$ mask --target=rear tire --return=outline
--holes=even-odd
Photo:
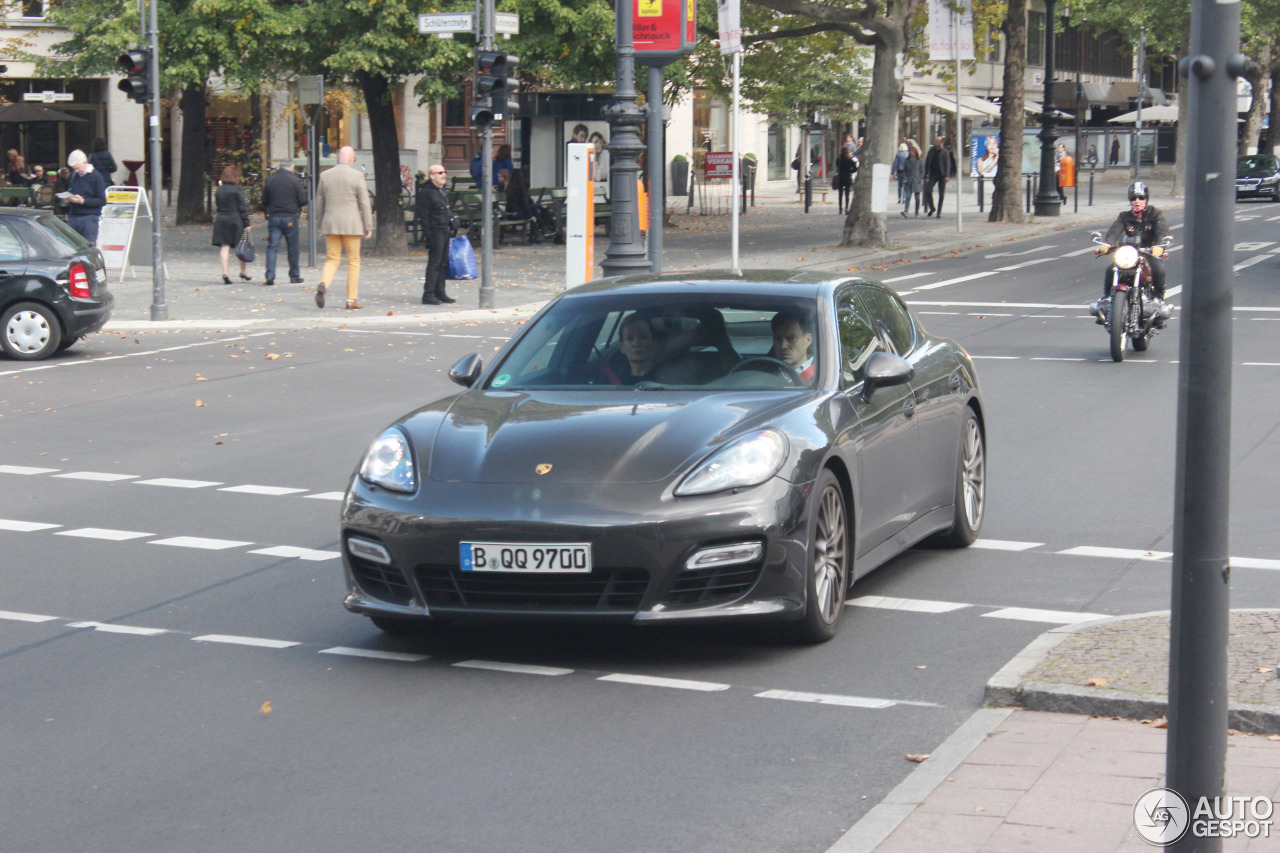
[[[33,302],[22,302],[11,307],[0,318],[0,347],[11,357],[18,360],[38,360],[48,357],[58,350],[62,339],[60,322],[52,309],[42,304]]]
[[[952,528],[937,538],[938,543],[948,547],[968,547],[979,537],[985,513],[986,470],[985,465],[985,436],[974,409],[968,409],[962,433],[954,499],[954,516]]]
[[[1109,316],[1110,348],[1111,356],[1116,363],[1124,361],[1125,337],[1125,329],[1127,322],[1129,305],[1127,292],[1119,289],[1113,291],[1112,300]]]
[[[806,608],[803,618],[790,628],[793,641],[809,644],[827,642],[835,636],[844,610],[850,575],[851,553],[848,519],[843,492],[839,482],[830,470],[824,469],[819,477],[814,491],[815,497],[809,520],[806,575]]]

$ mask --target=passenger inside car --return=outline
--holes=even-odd
[[[620,350],[625,357],[626,362],[617,373],[618,384],[632,385],[648,376],[654,367],[657,348],[657,340],[649,317],[633,312],[620,326]]]
[[[768,355],[785,363],[795,371],[803,382],[812,383],[815,374],[813,353],[811,352],[814,339],[810,320],[803,312],[791,309],[785,309],[776,313],[771,322],[773,346]]]

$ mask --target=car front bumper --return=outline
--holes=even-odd
[[[497,484],[426,484],[429,495],[405,496],[367,485],[356,476],[344,502],[341,543],[347,591],[343,604],[351,611],[371,616],[610,622],[663,622],[753,618],[783,620],[798,618],[804,611],[807,527],[805,508],[809,489],[778,479],[735,493],[673,499],[660,483],[612,486]],[[460,542],[546,543],[590,543],[593,571],[585,573],[475,572],[461,569]],[[764,546],[759,560],[707,569],[686,569],[688,558],[708,547],[755,542]]]

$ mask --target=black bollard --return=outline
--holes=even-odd
[[[809,211],[812,203],[812,176],[807,174],[804,184],[804,211],[807,215]]]

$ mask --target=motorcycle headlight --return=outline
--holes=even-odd
[[[1138,263],[1140,255],[1138,249],[1131,245],[1123,245],[1116,249],[1114,255],[1114,262],[1116,266],[1122,269],[1133,269]]]
[[[392,428],[387,430],[372,443],[366,453],[359,470],[360,477],[370,484],[375,484],[394,491],[410,493],[416,489],[416,475],[412,456],[406,437],[397,429]]]
[[[696,465],[675,490],[676,495],[683,496],[712,493],[734,488],[752,487],[764,482],[775,474],[786,459],[788,447],[785,437],[775,430],[767,429],[751,433],[713,452]]]

